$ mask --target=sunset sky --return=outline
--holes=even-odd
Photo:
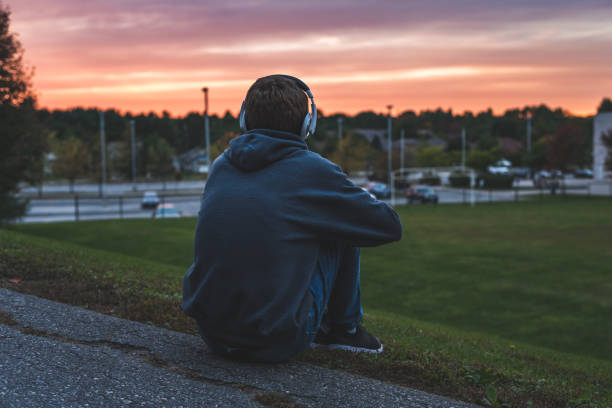
[[[438,107],[477,111],[492,107],[497,113],[511,107],[543,103],[583,115],[592,114],[603,97],[612,95],[612,1],[506,1],[488,0],[466,1],[394,1],[328,0],[288,1],[228,0],[223,2],[180,0],[0,0],[12,10],[12,31],[17,32],[24,47],[26,63],[36,67],[34,81],[41,107],[62,108],[77,106],[113,108],[133,112],[169,110],[175,116],[202,109],[201,86],[209,86],[211,112],[237,111],[248,87],[258,77],[274,73],[294,74],[310,85],[318,105],[326,114],[341,111],[353,114],[363,110],[384,111],[387,104],[394,104],[394,113]]]

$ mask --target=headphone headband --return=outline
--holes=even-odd
[[[311,102],[311,112],[307,113],[304,119],[300,133],[301,139],[306,139],[309,135],[314,134],[316,128],[317,114],[316,104],[315,104],[313,95],[309,87],[301,80],[293,76],[282,74],[270,75],[273,76],[279,76],[294,81],[307,95]],[[248,130],[246,126],[246,116],[245,105],[246,99],[242,103],[239,117],[240,129],[245,132]]]

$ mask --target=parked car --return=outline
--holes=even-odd
[[[593,178],[593,174],[592,170],[588,169],[576,169],[573,174],[577,178]]]
[[[490,174],[499,174],[506,175],[510,174],[510,172],[509,167],[503,166],[488,166],[487,169]]]
[[[556,189],[559,185],[559,179],[563,177],[563,173],[558,170],[549,170],[551,171],[544,170],[536,172],[533,179],[534,187],[539,188],[554,188]]]
[[[141,208],[155,208],[159,205],[160,201],[158,196],[156,192],[152,191],[149,191],[144,193],[143,198],[141,202]]]
[[[378,199],[383,199],[391,197],[391,192],[389,188],[385,183],[377,182],[371,182],[366,186],[366,190],[372,194]]]
[[[531,171],[529,168],[522,167],[514,167],[516,168],[512,168],[511,172],[514,177],[517,178],[524,178],[526,179],[530,177]]]
[[[181,217],[181,213],[175,208],[174,204],[162,204],[157,207],[156,211],[153,212],[153,218],[179,218]]]
[[[407,190],[406,197],[410,203],[417,201],[419,201],[424,204],[429,202],[437,204],[439,199],[435,191],[432,187],[426,186],[416,186]]]
[[[552,173],[553,178],[562,179],[564,178],[564,175],[562,171],[557,169],[558,170],[551,170],[551,175]]]

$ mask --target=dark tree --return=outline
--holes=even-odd
[[[25,203],[15,198],[15,194],[18,190],[19,181],[38,182],[42,178],[43,156],[45,149],[45,136],[37,123],[36,100],[31,88],[31,71],[26,69],[23,62],[23,49],[15,34],[10,31],[10,12],[8,8],[0,3],[0,221],[14,218],[23,214],[25,210]]]
[[[559,126],[553,135],[547,139],[549,167],[553,169],[560,169],[565,171],[572,167],[580,164],[584,155],[584,151],[586,144],[586,135],[577,123],[571,122],[566,123],[566,124]]]
[[[599,113],[608,112],[612,112],[612,100],[609,98],[604,98],[601,102],[598,108],[597,112]]]

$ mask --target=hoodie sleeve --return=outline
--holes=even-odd
[[[312,166],[308,166],[307,179],[304,188],[298,188],[288,210],[288,216],[292,222],[297,224],[307,232],[314,235],[317,239],[325,241],[339,241],[354,246],[374,246],[400,240],[402,233],[402,226],[398,216],[392,208],[383,202],[372,198],[367,192],[353,184],[337,165],[319,156]]]

